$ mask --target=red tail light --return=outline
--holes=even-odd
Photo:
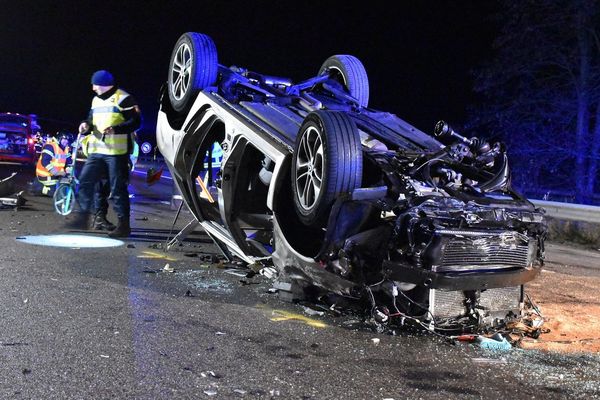
[[[28,142],[30,145],[34,143],[34,139],[33,138],[29,138],[28,141]]]

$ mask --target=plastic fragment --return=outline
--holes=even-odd
[[[168,272],[173,273],[175,271],[173,267],[172,268],[168,262],[163,268],[164,273],[165,272]]]
[[[482,336],[478,336],[475,340],[479,347],[490,350],[499,351],[507,351],[512,349],[512,345],[500,334],[498,333],[489,338]]]
[[[225,273],[244,278],[248,276],[247,272],[245,272],[240,270],[232,269],[228,269],[230,270],[225,270]]]
[[[264,276],[269,279],[273,279],[277,274],[277,270],[275,268],[271,267],[265,267],[259,270],[259,274],[263,275]]]
[[[322,311],[315,310],[309,307],[303,306],[304,313],[310,316],[323,316],[325,313]]]
[[[205,390],[203,392],[207,395],[209,396],[213,396],[217,394],[217,391],[213,390]]]

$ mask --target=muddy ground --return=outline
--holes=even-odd
[[[540,308],[546,320],[544,327],[551,331],[543,334],[537,339],[525,339],[522,343],[522,348],[574,353],[581,352],[600,353],[600,295],[598,291],[600,287],[600,250],[581,247],[575,247],[571,244],[562,244],[550,243],[547,247],[546,265],[540,276],[526,287],[526,291]]]

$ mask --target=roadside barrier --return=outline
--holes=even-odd
[[[545,209],[548,217],[564,220],[588,222],[589,223],[600,223],[600,207],[595,206],[548,201],[538,200],[529,200],[537,206]]]

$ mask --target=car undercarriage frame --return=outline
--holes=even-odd
[[[497,329],[524,315],[525,295],[523,285],[538,276],[543,264],[546,229],[543,212],[512,189],[505,145],[461,136],[441,120],[429,136],[392,114],[368,108],[368,82],[362,65],[354,56],[333,56],[325,62],[318,75],[294,85],[289,79],[263,75],[240,68],[217,65],[215,44],[205,35],[188,33],[181,36],[173,52],[169,80],[162,90],[157,126],[157,142],[182,196],[196,218],[225,254],[277,271],[277,280],[297,285],[299,293],[330,293],[363,302],[377,323],[413,320],[433,331]],[[190,52],[190,82],[181,70],[181,57]],[[494,310],[493,303],[503,304],[503,310]]]

